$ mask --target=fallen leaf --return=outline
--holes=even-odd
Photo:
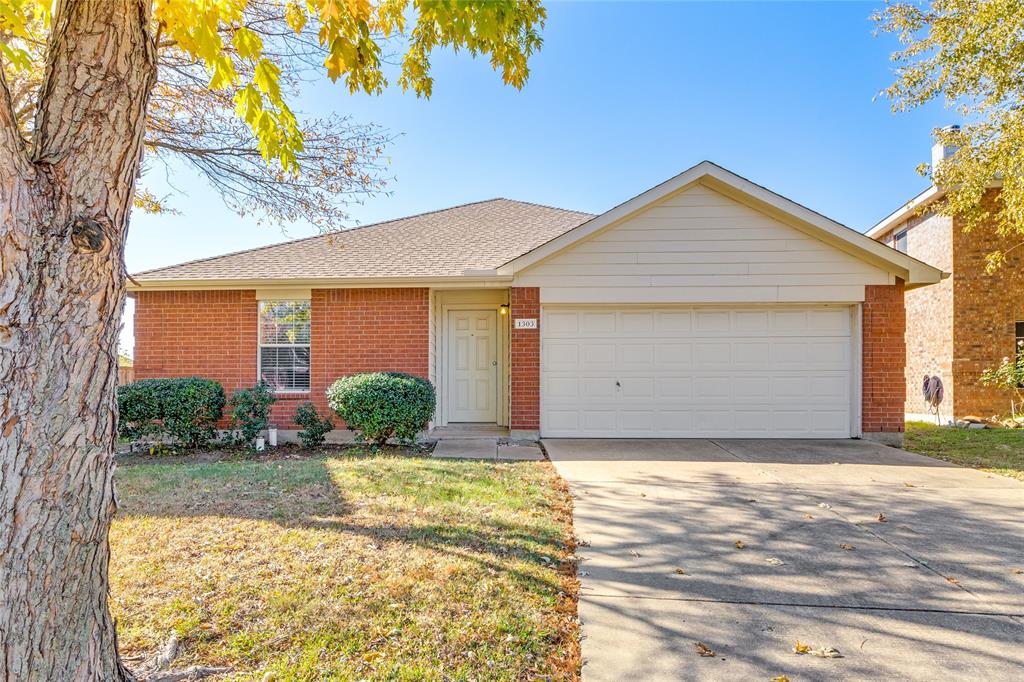
[[[840,543],[838,548],[845,550],[850,551],[855,549],[853,545],[848,543]]]
[[[797,640],[793,648],[793,653],[801,655],[809,653],[811,650],[811,646],[800,642],[801,641]]]
[[[784,561],[776,557],[770,557],[766,559],[767,563],[771,565],[776,566],[784,565]]]
[[[884,523],[888,521],[887,517],[883,513],[879,513],[877,517],[877,521],[881,523]]]
[[[716,656],[715,652],[702,642],[696,642],[694,645],[698,654],[703,657],[714,657]]]
[[[956,578],[952,576],[946,576],[945,579],[952,584],[959,586],[960,584],[957,578]]]
[[[790,682],[790,678],[785,675],[781,675],[770,678],[769,682]]]
[[[904,486],[910,488],[916,487],[915,485],[909,482],[904,482]]]
[[[811,655],[823,658],[841,658],[843,657],[839,651],[833,647],[828,646],[824,646],[810,651]]]
[[[646,494],[642,492],[641,491],[640,496],[645,498],[646,496]]]
[[[632,549],[631,548],[630,553],[633,557],[638,558],[640,557],[640,555],[636,550]]]
[[[737,540],[734,544],[737,549],[742,549],[746,547],[745,543],[741,540]]]
[[[813,515],[809,513],[805,513],[804,516],[807,519],[814,519],[814,517]]]
[[[825,509],[829,509],[833,508],[829,504],[825,503],[820,503],[819,502],[818,507]]]
[[[674,573],[680,575],[686,575],[686,571],[684,569],[680,568],[676,568],[675,570],[674,568]]]
[[[1024,574],[1024,569],[1019,568],[1015,568],[1014,570],[1013,568],[1013,573],[1016,574],[1021,575],[1019,574]]]

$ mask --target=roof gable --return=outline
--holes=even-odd
[[[704,161],[671,179],[596,217],[507,263],[498,270],[499,274],[512,275],[536,266],[555,255],[639,215],[685,189],[698,183],[837,249],[903,279],[909,287],[937,282],[941,279],[941,271],[875,241],[855,231],[749,181],[708,161]]]

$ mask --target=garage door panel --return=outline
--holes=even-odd
[[[582,421],[585,432],[599,432],[605,430],[613,433],[616,431],[618,422],[616,412],[612,410],[603,411],[599,410],[588,411],[583,414]]]
[[[554,368],[556,367],[565,370],[577,369],[579,365],[579,358],[580,344],[576,342],[550,342],[544,344],[542,355],[542,361],[544,366]]]
[[[694,363],[699,366],[712,367],[719,365],[726,365],[730,362],[731,352],[729,342],[699,342],[694,344],[693,349],[693,355]]]
[[[753,398],[762,399],[768,399],[772,397],[771,390],[771,377],[765,376],[759,376],[735,377],[732,377],[732,391],[734,396],[739,400],[748,400]]]
[[[551,437],[848,437],[850,432],[851,394],[851,309],[798,307],[765,309],[633,308],[614,310],[544,308],[542,325],[542,434]]]
[[[769,330],[770,326],[770,312],[766,311],[739,311],[734,314],[734,322],[736,331],[749,332],[764,332]]]
[[[660,311],[655,314],[655,331],[661,333],[668,333],[673,334],[681,332],[690,332],[692,329],[692,314],[689,312],[666,312]]]
[[[670,377],[661,377],[657,384],[656,397],[663,398],[688,398],[692,396],[693,386],[693,381],[691,377]]]
[[[655,348],[653,344],[620,343],[618,346],[618,357],[619,367],[630,369],[655,370]]]
[[[599,313],[589,312],[585,312],[579,315],[580,319],[580,331],[586,334],[593,334],[614,333],[616,330],[616,313],[612,312]]]
[[[660,368],[667,369],[682,367],[686,367],[692,364],[693,354],[693,348],[691,343],[678,343],[669,341],[664,343],[660,343],[655,346],[655,361]]]
[[[656,397],[655,390],[656,379],[653,377],[628,377],[620,380],[619,388],[622,398],[627,401],[632,400],[642,399],[646,401]]]
[[[615,343],[594,343],[582,345],[579,354],[582,360],[582,369],[589,370],[612,368],[615,366],[617,352]]]

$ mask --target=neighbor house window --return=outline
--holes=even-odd
[[[903,230],[894,236],[893,245],[899,252],[907,253],[907,238],[908,230]]]
[[[1017,321],[1015,324],[1015,347],[1018,354],[1024,349],[1024,321]]]
[[[311,307],[309,301],[261,301],[259,305],[259,343],[258,370],[260,379],[268,383],[278,392],[297,392],[310,390],[310,317]]]

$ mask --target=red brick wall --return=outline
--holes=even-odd
[[[328,411],[325,390],[339,377],[354,373],[370,371],[398,371],[428,378],[429,362],[429,290],[425,288],[397,288],[393,289],[316,289],[312,291],[311,332],[312,359],[311,390],[313,401],[321,411]]]
[[[313,290],[311,318],[311,393],[283,395],[273,407],[272,420],[281,429],[293,428],[294,409],[303,401],[312,400],[322,412],[329,413],[324,391],[338,377],[355,372],[385,370],[408,372],[423,377],[428,377],[429,308],[427,288],[409,289],[341,289]],[[257,303],[254,291],[144,292],[135,293],[135,379],[200,375],[221,382],[228,397],[236,389],[254,385],[257,378]]]
[[[930,409],[924,399],[921,391],[924,376],[938,376],[943,380],[945,396],[942,412],[946,414],[954,402],[955,388],[953,378],[953,280],[949,278],[938,283],[907,291],[905,295],[906,317],[906,350],[907,356],[905,373],[907,389],[905,413],[925,415]],[[920,216],[913,216],[880,241],[893,246],[892,236],[907,227],[907,254],[947,272],[952,270],[953,222],[951,218],[930,212]]]
[[[1010,407],[1009,395],[1000,389],[981,385],[978,377],[984,369],[997,366],[1003,358],[1013,356],[1015,349],[1015,322],[1024,320],[1024,249],[1018,248],[1008,253],[1007,262],[992,274],[986,272],[986,255],[996,250],[1009,250],[1021,241],[1020,235],[1001,237],[996,233],[994,225],[984,225],[964,234],[962,221],[956,220],[953,232],[953,298],[955,303],[953,318],[953,374],[956,387],[951,411],[958,417],[973,415],[983,417],[1008,414]],[[984,200],[986,208],[994,212],[999,190],[990,190]]]
[[[236,389],[253,385],[256,381],[257,329],[257,304],[254,291],[144,291],[135,293],[134,336],[134,379],[199,376],[221,382],[228,397]]]
[[[540,289],[535,287],[511,287],[510,292],[510,311],[512,323],[510,349],[511,362],[510,371],[511,384],[510,389],[510,428],[514,430],[524,430],[537,431],[540,427]],[[520,318],[533,318],[538,320],[538,329],[515,329],[514,321]]]
[[[906,380],[904,374],[906,355],[905,339],[906,319],[904,303],[904,286],[901,279],[894,285],[869,285],[865,287],[865,298],[862,317],[862,432],[867,433],[902,433],[904,429],[904,406],[906,395]]]

